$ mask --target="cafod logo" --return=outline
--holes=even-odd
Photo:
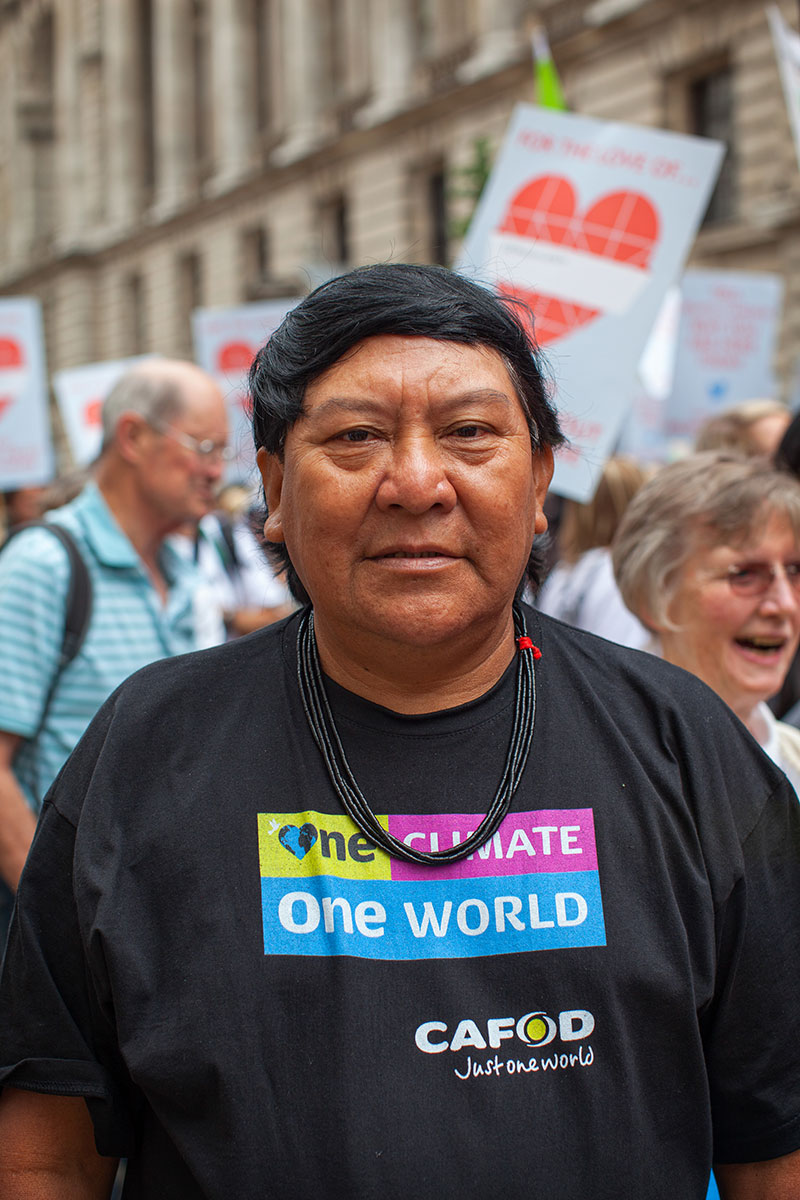
[[[440,1021],[428,1021],[420,1025],[415,1032],[415,1041],[418,1049],[427,1054],[438,1054],[447,1051],[458,1052],[468,1049],[480,1050],[501,1048],[503,1041],[516,1040],[528,1047],[544,1047],[558,1038],[565,1043],[580,1041],[590,1036],[596,1026],[592,1012],[581,1009],[562,1010],[555,1018],[542,1011],[530,1011],[519,1017],[492,1017],[480,1023],[470,1018],[461,1019],[454,1027],[452,1033],[447,1023]]]

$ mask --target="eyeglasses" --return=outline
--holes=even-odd
[[[177,442],[201,458],[209,461],[220,460],[226,462],[231,461],[234,457],[234,450],[227,445],[218,443],[210,439],[199,440],[169,425],[164,424],[152,426],[159,432]]]
[[[782,575],[794,591],[800,595],[800,561],[774,565],[754,562],[734,565],[728,568],[727,580],[733,592],[743,596],[756,596],[765,594],[773,584],[777,576]]]

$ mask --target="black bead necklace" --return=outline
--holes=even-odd
[[[333,786],[345,810],[365,836],[392,856],[414,863],[431,865],[451,863],[467,857],[491,839],[506,815],[526,765],[534,727],[536,695],[534,662],[541,654],[527,635],[524,615],[520,606],[515,603],[513,613],[519,651],[517,657],[515,707],[511,738],[500,783],[489,809],[477,828],[464,842],[450,848],[430,852],[414,849],[395,838],[380,824],[355,779],[344,752],[325,690],[314,629],[314,610],[309,607],[300,617],[297,639],[297,670],[299,690],[312,735],[320,751]]]

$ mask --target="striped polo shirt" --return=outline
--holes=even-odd
[[[14,772],[32,808],[38,812],[43,795],[103,701],[128,675],[152,661],[196,649],[192,602],[196,572],[167,545],[161,547],[161,565],[170,590],[164,606],[135,550],[115,520],[95,483],[90,483],[72,503],[47,515],[73,534],[91,577],[92,605],[89,629],[79,653],[64,671],[48,711],[46,723],[35,743],[24,743],[14,759]],[[69,570],[68,555],[59,541],[42,528],[18,534],[0,556],[0,729],[30,739],[37,729],[52,677],[57,669],[63,637]]]

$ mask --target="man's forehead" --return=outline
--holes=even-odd
[[[391,392],[413,387],[429,389],[445,400],[518,400],[516,387],[503,357],[491,347],[417,336],[377,335],[358,342],[308,384],[305,398],[313,400],[315,408],[322,404],[367,401],[382,389]]]

